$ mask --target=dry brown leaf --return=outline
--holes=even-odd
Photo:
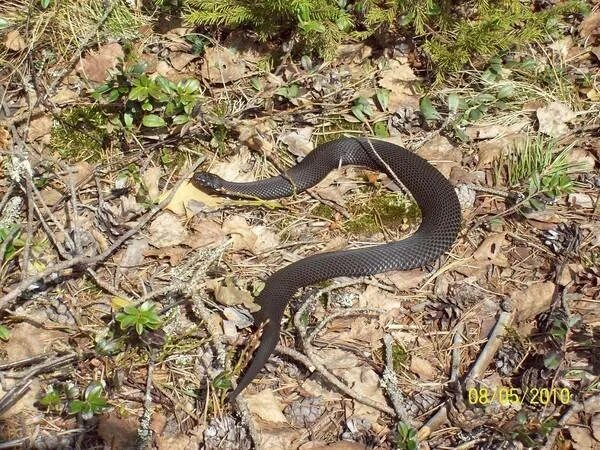
[[[283,406],[280,401],[270,389],[264,389],[260,392],[253,395],[246,395],[246,399],[250,412],[258,416],[262,419],[268,422],[279,423],[286,423],[287,421],[283,412]]]
[[[393,284],[400,291],[407,291],[412,289],[418,287],[427,275],[427,272],[421,269],[415,269],[407,271],[395,271],[387,272],[380,276],[385,280],[387,280]]]
[[[222,226],[222,231],[226,234],[231,235],[232,241],[231,251],[247,250],[251,251],[255,247],[258,236],[253,232],[251,227],[243,217],[239,216],[232,216],[225,220]]]
[[[80,73],[90,81],[96,83],[103,83],[108,77],[108,71],[116,67],[120,59],[124,57],[124,53],[120,44],[113,42],[99,47],[97,51],[90,51],[86,56],[82,58],[77,66],[77,72]]]
[[[491,263],[503,267],[508,267],[508,262],[507,257],[503,251],[503,247],[508,244],[505,233],[495,233],[485,238],[484,240],[473,254],[473,258],[477,261]]]
[[[190,63],[195,60],[199,58],[199,55],[182,52],[172,52],[169,57],[171,64],[175,70],[181,71]]]
[[[573,148],[568,152],[567,159],[569,163],[574,165],[577,171],[584,172],[588,172],[594,170],[595,166],[595,159],[593,155],[589,152],[581,148]]]
[[[227,161],[221,161],[213,165],[210,171],[215,174],[228,181],[234,181],[238,182],[247,181],[252,181],[253,177],[249,170],[252,166],[252,159],[249,150],[243,147]]]
[[[448,139],[442,136],[437,136],[422,146],[416,153],[430,162],[443,174],[448,178],[452,168],[460,164],[462,157],[461,151],[453,146],[448,140]]]
[[[192,184],[188,182],[181,185],[171,199],[166,208],[175,214],[182,216],[189,212],[193,213],[211,211],[217,210],[225,205],[228,200],[224,197],[218,197],[209,195],[200,190],[195,188]],[[161,201],[168,196],[171,192],[164,192],[160,199]]]
[[[224,284],[215,280],[207,280],[207,287],[213,290],[215,298],[220,304],[227,306],[231,306],[243,304],[245,305],[253,303],[253,296],[247,291],[239,288],[233,284],[232,279],[226,279]]]
[[[413,356],[410,363],[410,370],[414,373],[420,378],[424,380],[435,380],[438,376],[438,372],[432,364],[427,360],[419,357]]]
[[[28,142],[32,142],[40,138],[45,137],[47,142],[49,142],[50,134],[53,124],[53,118],[49,115],[43,115],[33,119],[32,119],[28,130],[27,139]]]
[[[51,97],[52,103],[59,105],[64,105],[73,102],[79,98],[79,94],[76,92],[66,87],[62,87],[57,91],[55,95]]]
[[[600,11],[597,11],[584,18],[580,25],[579,30],[583,37],[589,40],[588,45],[594,45],[600,42]]]
[[[3,42],[5,47],[10,50],[15,51],[20,51],[26,48],[27,46],[25,39],[21,36],[18,30],[13,30],[8,32],[5,37]]]
[[[146,256],[155,256],[159,258],[168,258],[170,266],[177,266],[184,258],[188,252],[185,248],[178,246],[171,246],[155,249],[151,249],[147,250],[144,254]]]
[[[254,245],[250,250],[253,254],[258,255],[266,253],[273,250],[278,246],[280,242],[278,237],[275,233],[265,226],[259,225],[252,227],[252,231],[258,238]]]
[[[123,272],[127,272],[131,270],[136,270],[139,265],[143,262],[145,253],[149,248],[149,244],[147,238],[142,238],[140,239],[131,239],[128,243],[119,265],[119,269]]]
[[[193,231],[183,243],[193,249],[210,245],[217,245],[222,243],[226,236],[219,224],[211,220],[199,220],[192,225]]]
[[[53,206],[62,198],[65,193],[65,189],[64,186],[69,186],[69,180],[76,186],[79,186],[84,180],[88,179],[94,168],[87,162],[83,161],[78,163],[71,167],[70,180],[68,179],[66,174],[62,176],[61,189],[57,189],[51,186],[47,186],[41,191],[41,195],[45,203],[49,206]]]
[[[188,232],[182,224],[180,219],[175,215],[168,212],[163,212],[154,219],[149,228],[149,235],[148,237],[150,244],[157,248],[176,246],[184,242],[188,235]]]
[[[142,179],[143,183],[147,190],[149,198],[153,201],[157,201],[160,197],[159,184],[160,178],[162,174],[162,170],[158,167],[151,167],[146,169],[142,175]]]
[[[360,307],[379,308],[387,311],[402,307],[402,301],[397,298],[397,296],[393,296],[383,291],[375,286],[369,285],[360,297],[358,302]]]
[[[546,106],[537,109],[536,112],[539,124],[539,132],[555,137],[559,137],[569,131],[567,123],[572,121],[576,117],[573,111],[566,104],[558,102],[552,102]]]
[[[594,447],[598,448],[599,446],[594,443],[594,439],[587,427],[578,426],[572,425],[574,426],[568,426],[569,433],[571,437],[571,442],[573,450],[594,450]]]
[[[517,322],[523,322],[532,318],[544,311],[551,305],[552,297],[556,286],[550,282],[533,282],[524,290],[518,290],[510,294],[517,311],[516,318]]]
[[[567,201],[569,205],[576,207],[583,208],[593,208],[596,204],[597,199],[588,194],[580,193],[570,193],[568,197]]]
[[[482,140],[498,138],[518,133],[530,124],[528,121],[520,121],[509,125],[494,124],[484,125],[478,125],[470,126],[465,129],[465,133],[471,140]]]
[[[591,429],[594,437],[596,440],[600,442],[600,414],[594,414],[590,422]]]
[[[386,399],[381,389],[379,375],[371,368],[359,363],[353,367],[343,370],[334,370],[333,373],[342,378],[353,391],[360,395],[382,404],[386,404]],[[357,401],[353,402],[354,407],[353,416],[361,416],[369,420],[371,424],[376,422],[381,414],[380,411]]]
[[[246,73],[246,64],[237,54],[226,48],[218,46],[210,48],[205,51],[204,62],[201,69],[201,76],[205,79],[214,84],[226,84],[240,79],[244,77]]]
[[[310,140],[312,135],[313,129],[312,127],[303,127],[296,131],[285,134],[281,137],[281,141],[287,145],[289,152],[298,157],[303,157],[309,154],[313,150],[314,144]]]
[[[98,419],[97,432],[100,437],[105,442],[106,448],[118,448],[123,449],[136,447],[138,422],[135,417],[121,418],[115,413],[111,412],[103,415]]]
[[[389,101],[389,111],[394,112],[401,108],[405,108],[413,110],[418,110],[419,106],[419,96],[415,94],[412,85],[417,78],[409,65],[394,59],[389,61],[389,68],[382,72],[382,77],[378,84],[383,88],[390,90]]]

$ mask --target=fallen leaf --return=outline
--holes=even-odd
[[[465,133],[471,140],[484,140],[504,137],[505,136],[512,135],[521,131],[530,124],[528,121],[520,121],[509,125],[494,124],[484,125],[479,125],[469,126],[465,128]]]
[[[161,168],[156,166],[146,169],[142,175],[142,180],[148,192],[148,195],[151,200],[155,202],[160,198],[159,183],[162,172]]]
[[[410,363],[410,368],[411,372],[415,373],[418,377],[424,380],[435,380],[438,376],[438,372],[432,364],[427,360],[419,357],[413,356]]]
[[[511,294],[511,298],[516,308],[517,312],[515,316],[518,322],[524,322],[533,318],[540,313],[548,309],[551,304],[553,294],[556,286],[551,282],[533,282],[524,290],[519,290],[515,291]]]
[[[175,246],[183,243],[188,235],[188,232],[182,224],[180,219],[175,215],[168,212],[163,212],[156,217],[149,227],[149,235],[148,237],[150,244],[157,248]]]
[[[153,248],[148,250],[143,254],[146,256],[155,256],[159,258],[169,258],[169,264],[173,267],[177,266],[184,258],[189,251],[180,246],[166,246],[168,247],[157,248]]]
[[[571,121],[576,117],[572,110],[566,104],[558,102],[552,102],[546,106],[537,109],[536,112],[539,124],[539,132],[549,135],[553,137],[558,137],[568,132],[569,130],[567,123]]]
[[[21,51],[27,47],[26,41],[24,39],[20,34],[18,30],[13,30],[8,32],[5,37],[3,42],[5,47],[10,50],[15,51]]]
[[[437,136],[418,149],[416,153],[427,160],[435,166],[444,176],[448,178],[452,168],[460,164],[462,157],[461,151],[453,146],[448,140],[448,139],[442,136]]]
[[[252,231],[258,238],[254,245],[250,250],[253,254],[258,255],[266,253],[273,250],[278,246],[280,242],[278,237],[275,233],[265,226],[259,225],[252,227]]]
[[[286,423],[287,421],[283,412],[283,406],[279,400],[270,389],[264,389],[260,392],[253,395],[246,395],[246,399],[250,412],[258,416],[262,419],[268,422],[281,423]]]
[[[594,437],[596,440],[600,442],[600,414],[594,414],[590,422],[591,429]]]
[[[347,44],[342,44],[337,47],[335,57],[337,59],[355,63],[357,64],[371,56],[373,48],[363,43],[349,43]]]
[[[222,230],[221,226],[212,220],[199,220],[191,225],[194,231],[182,243],[194,249],[211,245],[218,245],[222,243],[226,236],[226,235]]]
[[[96,83],[103,83],[108,77],[108,71],[116,67],[120,59],[124,58],[124,51],[119,43],[113,42],[99,47],[97,51],[89,51],[86,56],[81,59],[77,66],[76,70],[90,81]]]
[[[214,84],[226,84],[240,79],[244,77],[246,73],[246,66],[244,61],[237,54],[226,48],[219,46],[210,48],[205,51],[204,60],[200,73],[203,78]]]
[[[243,313],[240,309],[227,306],[227,307],[223,308],[223,315],[230,321],[239,329],[241,329],[249,327],[253,324],[253,320],[247,315]]]
[[[508,244],[505,233],[495,233],[486,237],[474,253],[473,258],[477,261],[486,262],[503,267],[508,267],[508,261],[504,252],[503,251],[503,247]]]
[[[149,244],[147,238],[142,238],[140,239],[133,239],[128,242],[127,247],[123,255],[119,265],[119,269],[124,272],[127,272],[133,269],[135,270],[143,262],[144,258],[144,254],[149,248]]]
[[[28,142],[32,142],[38,139],[43,137],[47,137],[49,143],[50,134],[53,124],[53,118],[49,115],[43,115],[33,119],[32,119],[28,130],[27,139]]]
[[[389,61],[388,68],[381,72],[382,76],[378,83],[378,86],[390,90],[388,110],[391,112],[395,112],[401,109],[419,110],[419,96],[415,94],[413,87],[413,83],[417,78],[409,64],[393,59]]]
[[[427,272],[421,269],[415,269],[407,271],[395,271],[387,272],[380,276],[384,279],[386,279],[390,282],[400,291],[407,291],[412,289],[418,287],[427,275]]]
[[[123,449],[136,447],[138,422],[134,417],[121,418],[115,413],[111,413],[100,416],[98,420],[97,431],[98,435],[105,443],[106,448],[118,448]]]
[[[222,305],[231,306],[245,304],[253,304],[253,297],[247,290],[243,290],[234,285],[231,279],[226,279],[224,284],[215,280],[207,280],[207,287],[213,290],[216,301]]]
[[[215,174],[228,181],[242,182],[243,181],[253,181],[253,176],[249,169],[252,167],[252,159],[249,150],[246,148],[242,147],[238,152],[226,161],[221,161],[213,165],[210,171]]]
[[[594,45],[600,41],[600,11],[597,11],[584,18],[580,25],[579,29],[580,33],[584,38],[588,40],[587,45],[589,46]]]
[[[593,208],[598,200],[595,199],[590,195],[582,193],[570,193],[568,197],[567,201],[569,205],[576,207],[585,208]]]
[[[51,97],[52,103],[59,105],[63,105],[74,102],[75,100],[79,98],[79,94],[71,89],[63,87],[57,91],[55,95]]]
[[[299,129],[296,131],[285,134],[281,137],[281,141],[287,145],[289,152],[298,157],[303,157],[309,154],[314,149],[314,144],[310,140],[313,131],[313,127],[305,127]]]
[[[567,160],[570,164],[574,165],[574,169],[579,172],[589,172],[594,170],[595,166],[595,159],[593,155],[589,152],[581,148],[572,148],[568,153]]]
[[[548,46],[562,58],[564,59],[568,57],[570,51],[574,44],[572,36],[567,36],[552,43],[552,44]]]
[[[587,427],[578,426],[572,425],[574,426],[568,426],[568,430],[571,437],[571,442],[573,446],[573,450],[587,450],[594,449],[594,439],[591,434]]]
[[[243,217],[239,216],[232,216],[225,220],[222,226],[222,231],[226,234],[231,235],[232,241],[231,251],[247,250],[252,251],[256,243],[258,236],[253,232],[251,227]]]
[[[184,69],[189,63],[199,58],[199,55],[182,52],[172,52],[169,57],[171,64],[175,70],[180,71]]]
[[[189,212],[193,214],[199,212],[214,211],[222,207],[227,203],[228,199],[223,197],[212,196],[194,187],[191,183],[188,182],[181,185],[171,199],[166,208],[175,214],[182,216]],[[170,190],[161,195],[160,201],[170,195]]]

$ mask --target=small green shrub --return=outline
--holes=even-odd
[[[68,409],[70,414],[79,414],[83,420],[89,420],[95,415],[102,413],[109,406],[103,394],[103,390],[102,385],[98,382],[91,382],[83,393],[83,400],[74,400],[70,401]]]
[[[153,78],[149,77],[145,72],[145,65],[141,64],[128,65],[121,64],[107,82],[96,88],[92,95],[97,100],[103,100],[107,104],[113,106],[119,114],[111,120],[116,125],[130,131],[141,126],[151,128],[183,125],[189,121],[193,112],[201,100],[201,91],[199,82],[195,79],[182,80],[175,83],[159,75]]]
[[[360,0],[353,2],[346,0],[185,0],[184,17],[189,24],[235,29],[245,27],[255,31],[260,39],[264,40],[279,36],[285,38],[294,36],[302,52],[315,52],[324,57],[331,57],[342,40],[349,38],[363,40],[382,30],[388,30],[396,34],[424,36],[424,49],[436,68],[439,77],[462,68],[469,62],[486,61],[490,58],[515,46],[529,43],[559,33],[559,19],[566,14],[586,11],[585,1],[579,0],[570,0],[536,12],[530,3],[517,0],[466,0],[451,2],[444,0]]]
[[[146,330],[156,330],[162,322],[156,310],[156,304],[149,302],[145,302],[139,306],[128,306],[124,307],[122,312],[120,312],[116,315],[116,319],[123,331],[130,328],[134,328],[139,336]]]

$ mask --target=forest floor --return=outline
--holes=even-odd
[[[410,40],[343,44],[330,62],[294,57],[273,45],[256,42],[250,33],[235,32],[218,39],[202,35],[165,15],[149,16],[119,4],[91,16],[50,6],[15,26],[9,19],[17,7],[9,1],[0,11],[0,448],[317,449],[600,449],[600,10],[567,26],[561,39],[530,46],[434,83],[426,61]],[[202,193],[188,182],[193,171],[206,170],[236,182],[270,177],[295,164],[319,144],[341,136],[371,136],[398,144],[428,159],[456,186],[463,210],[460,235],[446,255],[429,267],[324,283],[292,303],[284,319],[280,344],[262,373],[233,405],[225,396],[250,359],[258,338],[249,313],[265,279],[279,268],[312,254],[402,239],[419,226],[419,208],[383,174],[352,166],[335,171],[308,193],[277,200],[230,199]]]

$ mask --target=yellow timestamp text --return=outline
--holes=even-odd
[[[521,404],[540,405],[545,406],[551,404],[561,404],[566,405],[571,402],[571,391],[567,388],[541,388],[529,387],[524,389],[508,387],[491,388],[485,387],[475,387],[467,389],[467,399],[469,404],[474,405],[487,405],[493,403],[498,403],[502,405],[517,404]]]

